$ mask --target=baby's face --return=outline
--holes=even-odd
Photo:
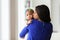
[[[31,14],[28,10],[26,13],[26,18],[27,20],[31,20],[33,15],[34,14]]]

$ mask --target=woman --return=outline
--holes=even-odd
[[[34,18],[28,26],[24,28],[20,34],[20,37],[23,38],[24,38],[27,33],[28,33],[28,37],[27,40],[50,40],[52,33],[53,30],[52,25],[50,21],[51,21],[50,16],[49,8],[45,5],[38,5],[40,6],[36,6],[35,11],[34,15],[33,13],[34,17]]]

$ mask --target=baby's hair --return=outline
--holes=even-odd
[[[32,9],[27,9],[26,12],[29,11],[32,15],[34,12],[34,10]]]

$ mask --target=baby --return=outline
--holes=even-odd
[[[27,25],[30,24],[33,18],[33,16],[34,10],[32,9],[27,9],[26,12],[26,18],[27,22],[26,20]]]

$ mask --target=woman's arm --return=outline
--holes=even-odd
[[[23,38],[24,38],[28,31],[27,27],[25,27],[20,34],[20,37]]]

